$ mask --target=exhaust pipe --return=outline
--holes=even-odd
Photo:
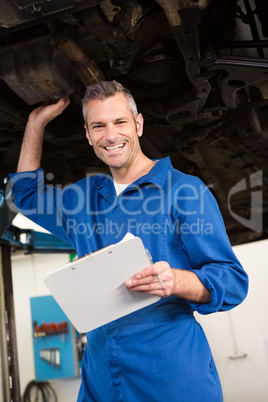
[[[102,73],[94,61],[89,58],[81,48],[71,37],[67,36],[63,36],[56,41],[63,49],[72,62],[77,74],[82,82],[86,87],[89,85],[93,84],[105,79]]]

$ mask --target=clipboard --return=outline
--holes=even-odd
[[[57,302],[79,333],[84,333],[124,316],[158,301],[160,297],[143,293],[129,291],[123,283],[138,272],[146,268],[152,264],[150,259],[141,239],[133,236],[114,245],[111,245],[73,261],[68,263],[63,267],[53,272],[46,275],[44,282]]]

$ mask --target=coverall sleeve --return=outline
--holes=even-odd
[[[203,195],[202,205],[200,205],[200,199],[194,202],[184,216],[181,224],[187,224],[190,228],[199,220],[199,228],[201,223],[202,229],[193,234],[181,234],[181,239],[183,244],[183,248],[189,259],[193,271],[201,281],[211,295],[211,300],[209,304],[205,304],[189,303],[193,309],[202,314],[207,314],[219,311],[226,311],[232,309],[243,301],[247,294],[248,288],[248,277],[233,251],[226,232],[223,220],[216,201],[214,197],[208,189]]]
[[[14,196],[14,203],[20,213],[21,213],[39,225],[68,243],[76,249],[73,233],[68,230],[67,224],[68,220],[72,215],[73,207],[73,200],[70,194],[71,190],[59,188],[52,186],[48,186],[44,184],[44,176],[43,171],[40,167],[38,170],[32,171],[8,174],[11,180],[12,189]]]

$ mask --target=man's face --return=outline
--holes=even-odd
[[[92,145],[97,157],[100,159],[112,169],[128,168],[141,151],[138,137],[142,136],[143,123],[143,119],[140,113],[135,121],[132,113],[128,108],[127,100],[123,93],[117,93],[113,96],[102,100],[93,100],[88,103],[87,108],[87,120],[88,128],[85,127],[88,141]]]

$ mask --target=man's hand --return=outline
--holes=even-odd
[[[60,99],[55,103],[53,104],[44,104],[33,110],[29,116],[28,122],[29,121],[28,125],[31,124],[31,125],[35,124],[40,127],[44,129],[47,124],[63,112],[64,110],[70,103],[69,97],[65,97]]]
[[[64,97],[54,104],[45,104],[33,110],[29,116],[27,125],[25,131],[20,154],[18,165],[17,172],[30,171],[36,170],[40,167],[44,130],[47,124],[56,117],[62,113],[65,108],[69,105],[70,101],[68,97]]]
[[[152,265],[140,272],[135,275],[132,279],[128,280],[125,284],[127,288],[131,291],[135,291],[147,293],[156,295],[162,297],[166,297],[171,295],[174,289],[175,283],[175,276],[173,271],[167,262],[162,261],[156,263]]]
[[[136,291],[155,295],[163,297],[173,296],[193,302],[198,303],[210,303],[210,294],[199,279],[193,272],[179,269],[173,269],[166,261],[160,261],[139,272],[125,283],[126,287],[131,291]]]

